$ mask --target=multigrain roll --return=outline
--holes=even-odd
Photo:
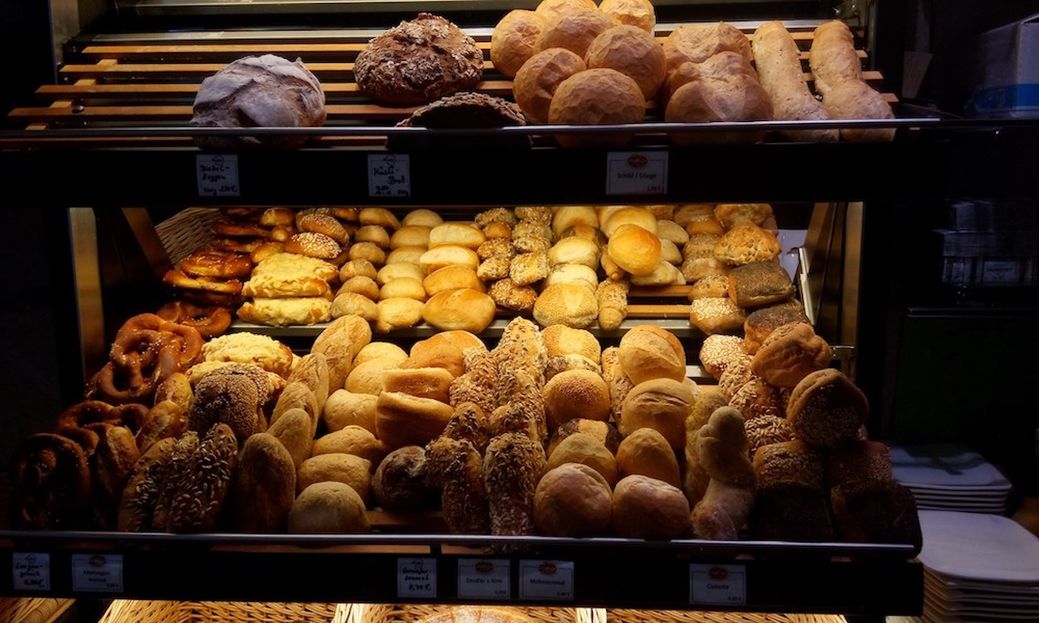
[[[794,389],[787,407],[787,418],[797,438],[815,447],[832,450],[857,440],[858,432],[868,417],[868,403],[866,397],[847,377],[837,370],[825,369],[808,374]]]
[[[743,349],[744,339],[737,336],[717,335],[710,335],[704,341],[699,354],[700,360],[705,370],[718,380],[729,364],[735,360],[746,356]]]
[[[441,503],[444,519],[449,531],[458,534],[486,534],[490,528],[488,492],[491,487],[485,476],[484,462],[473,444],[467,440],[459,440],[443,436],[432,442],[427,449],[427,472],[432,483],[441,489]],[[500,491],[500,487],[495,486],[495,491]]]
[[[805,323],[793,323],[776,328],[765,340],[753,358],[751,364],[752,372],[766,381],[779,387],[792,388],[810,373],[828,366],[832,357],[831,348],[823,339],[816,335],[811,326]]]
[[[747,353],[752,355],[756,354],[764,340],[775,330],[781,326],[793,323],[807,323],[808,320],[799,304],[772,306],[750,312],[744,324],[744,341],[743,348]]]
[[[766,415],[745,421],[745,430],[750,448],[750,456],[754,457],[758,449],[768,445],[792,441],[794,437],[793,432],[783,416]]]
[[[537,485],[545,470],[546,462],[543,447],[526,436],[516,432],[497,436],[489,442],[484,460],[484,472],[489,503],[491,533],[495,535],[529,535],[534,533],[534,499]]]
[[[725,233],[716,243],[714,247],[714,258],[733,266],[738,266],[755,262],[772,262],[782,250],[776,237],[762,228],[748,224],[735,226]]]
[[[222,423],[229,426],[239,441],[243,442],[256,431],[258,415],[261,405],[256,383],[243,376],[219,376],[210,374],[202,378],[196,386],[188,421],[188,428],[203,435],[216,425]]]
[[[595,322],[598,316],[598,307],[594,292],[582,285],[573,283],[554,284],[545,289],[537,299],[533,307],[533,313],[534,317],[540,325],[545,327],[558,324],[562,324],[574,328],[582,328],[590,326]]]
[[[823,455],[801,441],[790,441],[763,446],[754,453],[753,463],[758,485],[763,489],[786,484],[797,484],[822,492],[824,485]]]
[[[779,263],[770,262],[756,262],[735,267],[728,273],[728,295],[737,306],[744,307],[758,307],[783,301],[791,298],[795,292],[789,276]]]
[[[535,490],[534,507],[535,524],[539,533],[551,536],[580,537],[608,534],[612,513],[612,492],[608,483],[599,473],[585,465],[567,463],[551,469],[542,477]]]
[[[692,301],[690,312],[690,322],[708,336],[720,333],[735,333],[741,329],[746,319],[746,315],[742,308],[738,307],[731,299],[727,298],[703,298]]]

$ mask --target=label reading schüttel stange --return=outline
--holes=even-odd
[[[575,567],[573,562],[524,560],[520,562],[520,599],[529,600],[569,601],[574,599],[574,573]]]
[[[399,558],[397,562],[397,595],[401,598],[435,598],[437,594],[437,577],[436,560],[432,558]]]
[[[746,567],[742,565],[726,565],[690,564],[690,604],[725,605],[741,605],[746,604]]]
[[[511,599],[510,571],[510,562],[506,559],[460,559],[458,563],[458,598],[463,599]]]
[[[668,186],[668,151],[648,151],[646,152],[609,152],[607,156],[607,181],[606,192],[610,195],[635,195],[666,194]]]
[[[51,590],[50,575],[50,559],[48,553],[25,553],[15,552],[12,557],[13,587],[15,591],[47,591]]]

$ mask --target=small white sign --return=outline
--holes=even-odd
[[[410,156],[405,154],[385,154],[381,155],[372,154],[368,156],[368,180],[370,197],[385,197],[392,198],[409,197],[411,193],[410,170]]]
[[[606,194],[611,195],[643,195],[666,194],[668,186],[668,151],[647,151],[645,152],[608,152],[607,157],[607,173]]]
[[[397,563],[397,597],[402,598],[435,598],[437,594],[437,577],[436,560],[432,558],[398,558]]]
[[[239,174],[237,155],[207,154],[196,155],[198,193],[200,197],[240,197]]]
[[[73,592],[100,593],[120,593],[124,591],[123,576],[123,555],[75,554],[71,556],[72,582]]]
[[[50,571],[50,559],[48,553],[25,553],[15,552],[13,556],[12,568],[13,572],[13,588],[17,591],[47,591],[51,590]]]
[[[574,599],[574,572],[575,568],[572,562],[527,560],[523,560],[519,562],[520,585],[520,600],[570,601]]]
[[[458,563],[458,598],[463,599],[511,599],[510,570],[510,561],[506,559],[460,559]]]
[[[746,605],[746,568],[742,565],[724,565],[690,564],[690,603],[696,605],[700,604],[713,605]]]

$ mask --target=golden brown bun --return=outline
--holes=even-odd
[[[620,342],[619,360],[625,374],[635,384],[657,378],[666,378],[679,381],[686,377],[686,362],[684,349],[676,337],[668,331],[652,325],[640,325],[627,332]]]
[[[307,412],[313,420],[317,419],[321,412],[313,393],[304,383],[289,383],[282,391],[271,413],[269,424],[273,426],[283,414],[292,409],[297,408],[302,409]]]
[[[616,483],[618,478],[617,464],[614,456],[600,441],[590,434],[577,432],[562,439],[553,450],[547,464],[547,469],[553,469],[567,463],[575,463],[587,466],[599,473],[610,486]]]
[[[601,352],[599,342],[590,332],[580,329],[574,329],[561,325],[553,325],[541,330],[541,336],[550,357],[571,354],[580,355],[598,364]]]
[[[567,49],[584,58],[589,46],[597,36],[616,24],[613,20],[596,9],[590,8],[571,11],[549,21],[538,37],[535,44],[538,51],[559,47]]]
[[[727,288],[727,275],[730,269],[724,263],[717,260],[712,257],[708,258],[703,258],[687,257],[681,265],[680,270],[685,278],[689,282],[695,282],[707,277],[716,276],[722,276],[726,277],[726,290]],[[727,297],[727,289],[725,294]]]
[[[617,209],[606,210],[599,215],[603,222],[602,230],[611,239],[623,225],[636,225],[656,235],[658,224],[656,217],[648,209],[641,207],[614,207]]]
[[[551,285],[543,291],[534,304],[533,313],[534,317],[541,326],[545,327],[557,324],[563,324],[570,327],[581,328],[590,326],[596,321],[598,314],[598,306],[593,292],[588,288],[582,285],[571,283]]]
[[[359,260],[345,262],[339,270],[339,275],[340,281],[345,282],[351,278],[357,276],[365,276],[373,279],[376,277],[377,271],[372,263],[366,260]]]
[[[690,287],[689,297],[690,301],[706,298],[724,298],[728,296],[728,277],[719,275],[711,275],[698,280]]]
[[[427,301],[422,312],[424,320],[430,325],[443,330],[462,330],[477,333],[481,332],[493,321],[496,310],[496,305],[493,299],[479,290],[462,288],[438,292]]]
[[[306,232],[314,232],[322,234],[331,238],[341,245],[345,245],[349,241],[349,237],[347,231],[342,224],[332,216],[327,214],[309,213],[299,215],[296,219],[296,224],[301,231]]]
[[[434,439],[441,433],[454,412],[450,406],[433,399],[413,397],[403,393],[385,392],[378,397],[376,425],[379,437],[389,448],[397,448],[409,445],[423,445]]]
[[[635,80],[647,101],[654,98],[664,82],[666,73],[664,50],[651,33],[637,26],[631,25],[621,25],[608,29],[597,36],[588,47],[585,57],[588,68],[607,68],[616,70]]]
[[[351,372],[347,379],[345,387],[349,392],[356,393],[377,395],[383,391],[383,377],[386,370],[399,367],[399,363],[393,359],[384,358],[368,361],[356,366]]]
[[[599,10],[614,19],[617,23],[637,27],[651,35],[654,31],[656,21],[655,12],[652,4],[647,0],[604,0],[599,6]]]
[[[699,67],[686,64],[673,73],[670,86],[674,89],[668,101],[664,119],[669,122],[704,123],[768,120],[772,118],[771,102],[764,90],[753,75],[753,70],[747,65],[747,73],[739,73],[727,76],[723,79],[710,78],[697,73]],[[674,135],[673,140],[680,145],[706,143],[743,142],[758,142],[764,137],[764,133],[755,131],[702,134],[689,133]],[[712,226],[707,232],[717,233],[721,226],[711,221],[703,222]],[[690,234],[697,230],[692,229],[696,222],[687,227]],[[679,79],[679,75],[690,74],[688,79]]]
[[[454,377],[460,376],[465,370],[463,350],[456,345],[447,340],[440,338],[441,333],[431,338],[418,342],[411,348],[411,356],[404,366],[410,368],[423,368],[430,367],[441,368],[447,371]]]
[[[608,246],[609,257],[624,270],[633,275],[650,275],[660,263],[661,244],[659,238],[653,233],[639,226],[626,224],[617,229],[610,238]]]
[[[487,240],[485,236],[478,228],[468,224],[451,222],[453,223],[444,223],[433,228],[429,234],[429,248],[452,245],[475,249]]]
[[[482,282],[477,275],[476,269],[462,265],[451,265],[439,269],[429,274],[423,279],[422,284],[427,294],[431,297],[443,291],[466,288],[483,292],[485,288]]]
[[[626,436],[641,428],[651,428],[662,434],[672,448],[682,448],[685,443],[685,420],[690,415],[694,402],[694,392],[687,384],[669,379],[654,379],[636,385],[626,396],[623,403],[621,419],[618,425],[621,434]]]
[[[787,409],[787,418],[797,438],[815,447],[826,449],[834,449],[856,440],[860,429],[868,416],[868,403],[866,397],[847,377],[837,370],[827,369],[811,373],[798,383],[791,394]]]
[[[835,85],[824,97],[823,103],[830,118],[835,119],[894,119],[894,114],[883,96],[864,82],[859,80],[849,80]],[[868,130],[858,129],[840,129],[842,139],[852,142],[880,142],[893,141],[895,134],[894,128]]]
[[[443,219],[434,211],[427,209],[417,209],[409,212],[403,219],[403,225],[408,226],[418,226],[432,228],[442,223]]]
[[[316,440],[311,453],[315,456],[326,454],[342,453],[358,456],[376,465],[388,453],[385,444],[378,440],[373,433],[359,426],[350,425],[340,430],[326,435]]]
[[[828,366],[832,358],[831,348],[822,338],[816,335],[811,326],[805,323],[792,323],[778,328],[771,333],[754,356],[751,365],[752,372],[766,381],[779,387],[793,388],[807,375]]]
[[[412,298],[419,301],[425,301],[427,296],[426,291],[421,282],[412,278],[403,278],[393,280],[388,282],[379,290],[379,299],[394,298]]]
[[[660,480],[676,487],[681,487],[680,472],[675,452],[665,438],[656,430],[649,428],[639,428],[626,437],[620,444],[616,457],[620,478],[636,474]]]
[[[175,403],[185,411],[189,408],[193,393],[191,383],[187,375],[178,372],[171,375],[165,380],[158,384],[155,391],[154,404],[157,405],[162,402],[167,401],[171,401]]]
[[[735,333],[741,329],[746,319],[746,313],[728,298],[703,298],[692,301],[689,322],[708,335],[720,333]]]
[[[401,225],[399,221],[388,209],[382,208],[364,208],[360,210],[359,221],[362,225],[378,225],[393,230],[399,229]]]
[[[400,248],[411,247],[415,247],[428,248],[431,228],[414,225],[406,225],[394,232],[390,239],[390,248],[395,250]]]
[[[689,530],[689,504],[684,494],[678,489],[664,482],[640,475],[632,475],[624,478],[615,486],[613,498],[613,527],[618,536],[629,538],[641,538],[659,540],[678,538],[687,534]]]
[[[365,242],[373,244],[384,250],[390,248],[390,236],[384,227],[376,225],[366,225],[361,227],[355,232],[354,237],[355,244]]]
[[[609,417],[611,404],[608,387],[600,375],[589,370],[571,370],[555,375],[545,386],[543,392],[546,413],[550,430],[554,430],[571,419],[580,418],[606,421]]]
[[[671,220],[658,220],[657,225],[657,235],[663,240],[669,240],[677,246],[685,244],[689,239],[689,235],[684,227]]]
[[[530,58],[518,71],[513,82],[513,92],[515,100],[529,120],[534,123],[547,123],[552,99],[559,85],[568,78],[580,72],[585,71],[586,67],[582,57],[569,50],[561,48],[553,48],[539,52]]]
[[[616,453],[621,441],[621,436],[614,426],[604,421],[585,419],[572,419],[560,426],[552,436],[548,449],[549,457],[562,441],[569,436],[580,432],[590,435],[600,442],[612,453]]]
[[[625,124],[641,123],[645,116],[646,102],[638,83],[626,75],[611,69],[589,69],[565,79],[558,87],[551,101],[548,118],[548,123],[579,125]],[[622,146],[630,140],[630,136],[622,134],[603,135],[557,135],[557,142],[564,147],[599,146]]]
[[[716,379],[720,378],[729,364],[738,359],[746,358],[743,339],[737,336],[717,335],[710,335],[704,341],[699,354],[699,358],[705,370]]]
[[[537,51],[535,46],[537,39],[547,24],[545,18],[532,11],[522,10],[513,10],[506,14],[496,26],[492,34],[490,56],[495,68],[508,77],[514,77],[523,64]]]
[[[631,281],[632,285],[648,286],[686,285],[685,278],[679,268],[663,259],[663,243],[661,246],[661,254],[662,260],[651,273],[646,275],[632,276]]]
[[[571,283],[588,287],[590,289],[595,290],[598,284],[598,278],[596,274],[595,268],[580,264],[561,264],[553,266],[545,280],[544,286],[548,287],[553,285]]]
[[[350,260],[357,260],[362,259],[367,260],[376,265],[381,265],[385,263],[386,257],[385,251],[375,244],[370,242],[360,242],[351,245],[347,255]]]
[[[449,387],[455,377],[446,369],[435,367],[426,368],[396,369],[385,370],[383,378],[385,392],[400,392],[416,397],[433,399],[446,404],[449,398]]]
[[[429,478],[427,457],[424,448],[417,446],[405,446],[390,453],[379,465],[372,480],[372,488],[376,502],[384,511],[413,511],[426,509],[437,495]]]
[[[550,536],[565,536],[576,537],[602,535],[609,531],[612,509],[612,494],[609,483],[595,470],[585,465],[572,463],[566,463],[550,469],[541,479],[535,492],[534,505],[534,517],[539,533]]]
[[[551,247],[548,252],[548,259],[551,266],[563,264],[577,264],[586,266],[594,270],[599,265],[599,247],[595,242],[575,237],[569,237],[561,240]]]
[[[379,359],[388,359],[393,361],[394,367],[398,366],[408,359],[408,353],[398,345],[386,342],[371,342],[362,348],[354,358],[355,365],[359,365],[368,361]]]
[[[401,262],[387,265],[380,268],[376,276],[376,282],[381,286],[394,280],[404,278],[412,278],[420,281],[424,278],[426,274],[422,268],[417,264],[405,262]]]
[[[288,520],[288,529],[289,533],[308,534],[328,534],[366,532],[370,529],[363,499],[348,485],[337,482],[323,482],[314,484],[304,490],[292,505]]]
[[[288,383],[300,382],[307,386],[314,394],[320,411],[328,397],[330,385],[328,360],[322,352],[316,352],[303,356],[288,378]]]
[[[418,266],[422,255],[428,249],[423,246],[401,246],[391,251],[388,255],[386,261],[386,265],[402,263]]]
[[[594,0],[542,0],[536,8],[535,12],[543,17],[548,21],[553,21],[565,14],[571,12],[584,9],[597,9]]]
[[[346,379],[352,369],[354,358],[371,340],[371,329],[366,319],[359,317],[343,316],[333,321],[315,340],[311,352],[324,354],[328,367],[328,382],[330,390],[334,391],[345,386]]]
[[[573,227],[580,225],[588,225],[598,229],[598,217],[595,208],[591,206],[563,206],[554,211],[552,222],[552,231],[558,239],[563,232]]]
[[[683,257],[687,259],[699,259],[714,258],[714,246],[720,239],[720,234],[705,234],[690,234],[682,249]]]
[[[475,271],[479,265],[479,257],[473,249],[456,245],[445,245],[430,249],[420,257],[420,266],[426,275],[430,274],[439,269],[447,266],[456,265],[466,266]]]
[[[727,230],[738,225],[748,224],[763,227],[766,222],[773,217],[773,212],[770,204],[718,204],[715,208],[714,215],[717,221]]]
[[[407,328],[418,324],[422,319],[423,302],[410,298],[396,297],[379,301],[377,305],[377,317],[375,328],[377,332],[386,333],[398,328]]]
[[[293,235],[286,243],[284,248],[286,252],[324,260],[332,260],[341,254],[343,248],[332,238],[323,234],[311,232],[304,232]]]
[[[349,426],[354,425],[362,427],[374,433],[375,429],[376,405],[377,395],[353,393],[341,388],[331,394],[323,409],[322,416],[327,428],[331,432],[335,432]]]
[[[287,411],[281,416],[275,424],[271,425],[267,432],[278,440],[288,450],[296,469],[311,453],[314,435],[312,419],[308,413],[301,409],[295,408]]]
[[[371,486],[371,463],[366,459],[353,455],[341,453],[330,453],[312,457],[303,462],[299,469],[297,479],[297,492],[300,493],[310,485],[320,482],[338,482],[348,485],[356,491],[363,501],[368,499]]]
[[[488,239],[499,239],[510,240],[512,236],[512,230],[509,224],[502,222],[491,222],[484,227],[482,231]]]
[[[250,437],[243,446],[232,489],[232,523],[236,530],[252,533],[270,533],[283,531],[295,496],[295,484],[296,470],[292,455],[274,436],[266,433],[260,433]]]
[[[374,279],[362,276],[357,276],[351,278],[342,285],[336,293],[337,298],[340,294],[350,293],[359,294],[369,299],[374,301],[379,299],[379,287]]]
[[[732,25],[724,23],[714,24],[687,24],[676,27],[665,41],[663,46],[667,59],[668,72],[673,71],[684,63],[702,63],[711,57],[724,52],[735,52],[749,63],[753,58],[749,40],[744,34]]]

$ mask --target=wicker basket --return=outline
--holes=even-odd
[[[98,623],[328,623],[346,618],[336,613],[340,610],[346,611],[346,604],[323,603],[197,602],[169,601],[115,600]]]
[[[771,614],[712,612],[654,610],[609,609],[607,613],[607,623],[845,623],[845,619],[837,615]]]
[[[219,210],[211,208],[188,208],[179,212],[172,217],[158,224],[155,229],[173,265],[193,252],[204,246],[214,238],[211,227],[214,222],[222,217]]]
[[[421,605],[359,604],[352,604],[350,610],[349,623],[420,623],[433,615],[457,606]],[[582,609],[573,608],[530,607],[528,608],[506,608],[523,615],[535,623],[591,623],[587,618],[577,616]],[[495,610],[502,608],[494,605]]]
[[[0,602],[0,621],[7,623],[49,623],[55,620],[64,613],[74,602],[68,599],[40,598],[2,598]]]

